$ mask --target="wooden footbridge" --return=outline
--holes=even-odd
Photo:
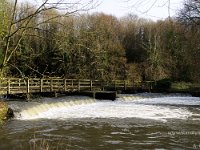
[[[109,82],[105,82],[98,80],[75,79],[55,78],[7,78],[4,78],[0,79],[0,95],[7,95],[24,94],[29,95],[35,93],[46,93],[50,92],[55,93],[67,93],[74,92],[95,91],[108,91],[127,90],[133,90],[142,89],[151,90],[155,82],[151,81],[141,82],[134,82],[126,80],[113,80]]]

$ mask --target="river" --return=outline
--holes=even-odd
[[[45,149],[61,149],[84,150],[122,150],[126,149],[133,150],[153,149],[158,150],[172,149],[176,150],[187,149],[200,149],[200,97],[191,97],[190,95],[150,93],[140,93],[142,94],[123,95],[119,95],[116,101],[106,101],[108,100],[99,101],[91,98],[74,96],[57,98],[39,98],[30,102],[14,101],[8,101],[9,105],[15,112],[15,118],[7,122],[0,130],[0,150],[12,150]]]

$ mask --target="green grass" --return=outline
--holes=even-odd
[[[172,82],[171,88],[172,90],[183,91],[200,91],[200,84],[196,83],[182,82],[174,82],[173,84]]]

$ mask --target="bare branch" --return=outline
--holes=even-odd
[[[18,50],[19,45],[22,40],[24,36],[33,35],[35,34],[25,34],[32,28],[39,29],[41,25],[48,23],[52,21],[59,20],[60,18],[69,16],[78,12],[83,11],[87,11],[95,6],[95,1],[91,0],[87,2],[83,0],[72,1],[70,2],[65,2],[65,0],[58,0],[55,2],[50,2],[50,0],[44,0],[34,11],[34,7],[28,5],[20,12],[17,11],[18,4],[18,0],[14,1],[13,9],[11,14],[11,18],[10,23],[7,34],[5,37],[6,41],[5,43],[6,47],[4,51],[5,51],[2,67],[6,66],[12,57],[14,53]],[[45,16],[45,13],[50,11],[53,10],[57,10],[58,14],[55,15]],[[12,49],[9,47],[11,47],[11,43],[10,43],[12,39],[16,34],[19,38],[15,44],[12,43]],[[35,18],[36,24],[35,22],[35,27],[30,25],[31,21],[33,21]],[[57,21],[54,23],[59,24],[59,22]]]
[[[189,2],[189,0],[184,3],[184,8],[181,10],[180,11],[177,18],[178,18],[179,21],[187,25],[193,24],[200,25],[200,1],[196,0],[190,0]]]
[[[167,7],[168,11],[168,16],[171,17],[171,0],[151,0],[153,1],[147,0],[124,0],[124,2],[128,2],[130,7],[135,9],[134,10],[134,11],[139,12],[139,13],[145,15],[143,14],[154,17],[156,16],[149,15],[149,13],[152,9],[158,7],[156,8],[160,7],[158,8],[162,7],[165,8],[163,7]],[[161,3],[163,4],[160,4]]]

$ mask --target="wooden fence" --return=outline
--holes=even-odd
[[[2,78],[4,79],[0,79],[0,94],[18,94],[22,93],[26,94],[40,92],[63,92],[84,91],[91,91],[112,90],[123,90],[132,89],[145,88],[151,90],[155,82],[151,81],[141,82],[134,82],[126,80],[115,80],[108,82],[103,82],[98,80],[74,79],[53,78],[41,78],[43,79],[35,78]]]

